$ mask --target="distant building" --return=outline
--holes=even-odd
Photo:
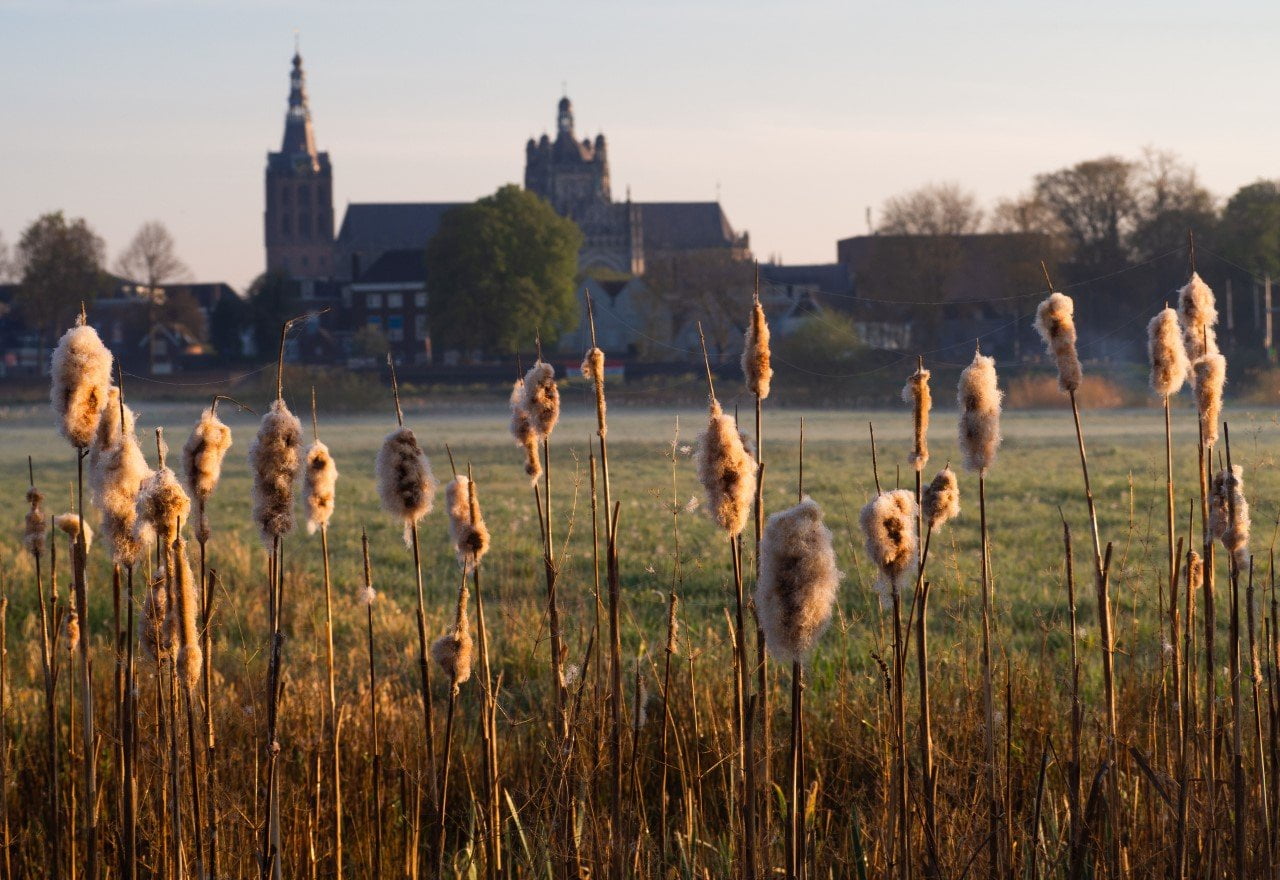
[[[290,78],[290,91],[281,151],[269,153],[265,175],[264,235],[268,270],[280,271],[299,279],[329,278],[333,273],[333,238],[332,171],[329,154],[317,150],[300,54],[294,53]]]
[[[354,281],[344,287],[344,296],[352,326],[381,336],[398,363],[413,364],[430,363],[431,346],[428,328],[424,251],[419,248],[386,251]],[[360,366],[374,366],[376,361],[368,352],[352,351],[352,364]]]

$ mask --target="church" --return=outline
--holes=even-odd
[[[427,284],[421,255],[446,212],[461,203],[452,202],[349,203],[335,236],[331,161],[328,153],[318,149],[300,53],[293,56],[284,133],[280,151],[268,153],[265,175],[264,238],[267,270],[281,272],[301,282],[304,298],[342,300],[333,334],[348,337],[363,327],[381,330],[393,350],[410,364],[432,361],[425,309]],[[719,202],[642,202],[613,199],[607,140],[603,134],[578,139],[570,98],[562,97],[557,105],[555,133],[529,139],[525,146],[525,188],[547,200],[558,213],[577,222],[584,236],[579,262],[585,326],[585,295],[589,290],[596,304],[601,343],[620,353],[633,350],[643,319],[632,300],[640,293],[646,262],[690,252],[717,251],[743,260],[751,259],[748,234],[734,230]]]

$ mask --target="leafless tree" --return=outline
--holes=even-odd
[[[155,332],[157,321],[163,318],[162,309],[167,299],[164,285],[177,281],[187,280],[190,274],[188,268],[177,256],[174,240],[166,227],[160,221],[148,221],[142,225],[129,244],[116,260],[116,273],[136,283],[142,288],[139,292],[148,302],[147,316],[148,320],[149,356],[152,371],[155,366],[156,345]]]
[[[2,233],[0,233],[0,283],[9,283],[17,279],[16,267],[14,263],[10,246],[4,238]]]
[[[883,219],[878,231],[882,234],[895,235],[963,235],[977,232],[982,225],[983,213],[974,194],[963,189],[957,182],[929,183],[918,189],[888,199],[882,209]]]

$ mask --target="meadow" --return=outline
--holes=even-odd
[[[432,774],[424,762],[418,688],[414,577],[401,526],[379,510],[374,471],[376,452],[396,420],[389,393],[382,413],[326,414],[324,387],[318,389],[318,429],[341,473],[329,535],[345,832],[343,864],[334,861],[325,692],[325,609],[319,539],[300,527],[284,539],[285,634],[280,728],[283,876],[434,876],[497,876],[486,836],[497,837],[505,877],[608,876],[620,850],[628,876],[721,877],[735,871],[732,693],[732,586],[725,543],[708,516],[691,455],[706,409],[612,406],[608,434],[613,497],[619,504],[620,637],[628,731],[621,829],[610,820],[603,500],[592,496],[594,413],[589,390],[565,389],[565,411],[550,441],[550,510],[572,714],[567,743],[554,733],[542,532],[504,402],[442,403],[416,398],[405,410],[443,487],[454,467],[473,474],[493,543],[482,569],[502,771],[498,826],[483,803],[479,684],[461,684],[445,848],[436,845]],[[800,486],[823,507],[843,574],[833,625],[818,645],[805,677],[806,860],[812,877],[910,876],[897,852],[891,771],[892,624],[873,590],[857,514],[878,488],[913,487],[910,408],[875,411],[800,410],[765,402],[765,512],[794,505]],[[1071,801],[1066,791],[1071,632],[1062,519],[1073,529],[1086,762],[1095,769],[1104,755],[1099,628],[1075,435],[1065,396],[1062,408],[1004,413],[1002,449],[986,480],[1008,876],[1067,876]],[[1171,772],[1163,418],[1153,407],[1082,413],[1100,532],[1115,547],[1110,584],[1121,717],[1119,787],[1124,876],[1153,876],[1165,871]],[[259,869],[269,631],[265,550],[249,518],[251,484],[246,455],[258,418],[224,402],[218,410],[235,439],[209,510],[217,782],[204,787],[217,816],[223,876],[254,876]],[[975,478],[959,467],[951,389],[938,387],[927,476],[950,460],[960,476],[962,514],[933,540],[929,623],[939,796],[938,876],[979,872],[984,839],[979,691],[980,551]],[[33,567],[20,545],[29,459],[49,515],[73,509],[75,453],[57,435],[48,408],[18,405],[3,413],[0,488],[12,514],[0,540],[7,611],[5,865],[16,877],[49,866],[42,750],[46,744]],[[95,545],[88,556],[89,636],[93,643],[104,876],[120,876],[112,627],[124,628],[107,552]],[[140,657],[139,877],[191,870],[196,827],[188,815],[173,830],[161,802],[167,750],[151,733],[162,729],[159,669]],[[1278,414],[1228,403],[1233,462],[1243,466],[1253,519],[1257,585],[1268,585],[1280,489]],[[762,864],[781,873],[789,670],[771,663],[767,776],[773,786],[758,798]],[[428,635],[434,639],[452,621],[461,571],[447,534],[442,495],[420,526]],[[1179,533],[1199,547],[1195,411],[1178,405],[1173,411]],[[133,401],[146,458],[155,463],[154,427],[163,427],[172,466],[203,404]],[[370,738],[369,634],[361,590],[361,530],[367,531],[376,601],[372,607],[381,752]],[[59,714],[70,798],[78,755],[63,674]],[[310,440],[309,388],[286,388],[286,396]],[[1197,826],[1196,857],[1228,821],[1202,805],[1209,817]],[[674,655],[667,652],[670,597],[676,595],[679,629]],[[1257,819],[1255,857],[1268,860],[1270,828]],[[1221,645],[1228,639],[1224,564],[1219,579]],[[725,409],[741,402],[746,426],[753,400],[724,388]],[[437,679],[432,700],[442,714],[449,685]],[[915,705],[909,705],[906,738],[918,735]],[[912,750],[912,815],[920,810]],[[926,848],[913,818],[912,849]],[[55,589],[67,596],[68,565]],[[754,587],[748,547],[745,588]],[[77,862],[64,848],[64,873]]]

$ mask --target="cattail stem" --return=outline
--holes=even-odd
[[[421,695],[424,718],[424,731],[428,776],[431,781],[433,801],[435,799],[436,761],[434,741],[434,722],[430,691],[431,687],[423,580],[421,565],[421,556],[417,522],[411,523],[411,545],[415,574],[417,601],[416,621],[418,630]]]
[[[382,877],[382,861],[383,839],[381,781],[381,760],[377,705],[377,684],[375,660],[375,642],[374,638],[372,578],[367,535],[362,529],[362,549],[364,580],[367,601],[366,610],[369,681],[369,705],[372,759],[372,781],[373,803],[372,818],[374,829],[373,856],[373,877]]]
[[[93,709],[90,617],[87,606],[86,565],[87,558],[86,529],[80,528],[77,535],[73,561],[74,585],[82,635],[79,648],[82,675],[81,728],[82,733],[85,843],[85,880],[99,880],[99,850],[97,836],[97,793],[95,746],[95,727]],[[77,512],[84,516],[84,460],[88,451],[77,447]]]
[[[936,777],[934,767],[932,727],[928,667],[927,616],[930,584],[925,578],[925,570],[933,531],[931,527],[924,532],[916,588],[917,658],[920,701],[920,727],[918,735],[920,742],[922,802],[924,806],[925,873],[931,880],[939,875],[936,806]],[[917,470],[917,484],[921,473]]]
[[[194,688],[188,686],[183,688],[186,705],[186,713],[192,809],[193,809],[193,838],[195,842],[196,864],[196,877],[205,876],[204,867],[205,863],[203,839],[203,806],[201,792],[198,752],[196,746],[196,730],[197,726],[195,707],[196,694]]]
[[[212,685],[212,615],[214,599],[213,583],[214,573],[206,573],[206,541],[200,541],[200,554],[202,597],[202,609],[201,618],[203,625],[201,634],[203,658],[204,731],[205,741],[207,790],[209,794],[209,825],[208,832],[209,854],[209,878],[215,880],[219,875],[219,848],[218,781],[216,755],[216,740],[213,714]]]
[[[1202,424],[1198,449],[1198,470],[1200,494],[1204,575],[1203,581],[1204,603],[1205,709],[1204,748],[1206,791],[1208,798],[1208,860],[1211,872],[1216,870],[1217,840],[1217,775],[1216,660],[1215,643],[1216,621],[1215,580],[1215,548],[1209,528],[1208,485],[1212,448],[1206,441]]]
[[[122,877],[128,880],[135,880],[137,873],[137,781],[136,740],[137,711],[135,687],[134,566],[129,564],[126,568],[126,625],[124,635],[126,642],[125,678],[124,747],[123,752],[124,774],[123,810],[124,862]],[[217,875],[211,871],[211,880]]]
[[[1254,716],[1255,758],[1259,794],[1262,810],[1262,826],[1266,850],[1266,872],[1268,876],[1274,875],[1275,855],[1273,844],[1272,820],[1271,811],[1274,803],[1269,798],[1266,760],[1263,743],[1263,726],[1260,690],[1261,675],[1257,642],[1254,578],[1254,565],[1251,557],[1245,600],[1250,675]]]
[[[760,817],[759,839],[766,842],[770,836],[772,810],[768,809],[767,794],[772,791],[772,772],[771,765],[772,743],[772,725],[765,637],[759,621],[758,611],[753,608],[753,615],[756,619],[757,705],[760,713],[762,738],[759,762],[761,771],[760,790],[766,796],[760,801],[763,808]],[[757,475],[754,508],[755,539],[754,552],[757,580],[759,572],[759,556],[764,524],[764,477],[765,463],[763,454],[762,399],[759,394],[754,394],[755,451],[757,462]]]
[[[343,815],[338,714],[335,679],[332,614],[332,596],[327,524],[320,524],[323,581],[325,598],[326,663],[328,691],[329,729],[331,768],[331,810],[333,818],[332,832],[334,876],[339,880],[343,877],[343,846],[342,833]]]
[[[457,697],[459,690],[456,674],[450,682],[444,737],[442,767],[437,810],[438,830],[436,853],[437,876],[443,877],[446,843],[446,823],[448,790],[452,752],[451,746]],[[467,573],[464,565],[459,590],[459,620],[463,619],[464,612],[462,603],[466,601],[466,585]]]
[[[1243,760],[1243,703],[1240,680],[1241,672],[1240,642],[1241,638],[1239,571],[1238,553],[1227,552],[1230,580],[1229,652],[1228,661],[1232,710],[1232,780],[1233,802],[1233,845],[1236,876],[1243,877],[1249,873],[1246,860],[1246,839],[1247,821],[1245,809],[1246,784]],[[1233,474],[1228,424],[1223,422],[1223,434],[1228,474]],[[1228,488],[1226,492],[1230,522],[1236,522],[1236,491]],[[1263,807],[1265,811],[1265,793]]]
[[[895,770],[895,803],[898,815],[899,876],[911,880],[912,874],[912,858],[910,842],[910,828],[906,739],[905,702],[905,667],[906,651],[903,640],[902,604],[900,591],[896,587],[892,590],[893,642],[894,667],[893,671]]]
[[[744,877],[756,878],[755,799],[755,770],[753,757],[750,753],[753,721],[748,710],[746,688],[749,672],[745,635],[744,592],[740,535],[731,535],[729,539],[734,581],[735,611],[735,689],[738,742],[738,768],[742,786],[742,828]]]
[[[802,664],[793,661],[791,671],[791,725],[788,804],[786,846],[787,850],[787,880],[803,880],[805,867],[802,855],[805,807],[803,802],[804,792],[802,777],[802,752],[803,748],[802,727],[803,693],[804,689]]]
[[[979,482],[982,612],[982,671],[984,711],[984,743],[987,768],[988,798],[988,855],[989,877],[995,880],[1001,875],[1001,856],[1000,835],[1002,810],[1000,802],[995,746],[994,698],[992,672],[992,603],[985,491],[985,471],[979,471]]]
[[[609,595],[609,612],[611,664],[610,701],[611,729],[610,743],[612,763],[612,789],[611,810],[612,832],[615,837],[611,877],[615,880],[624,880],[624,864],[625,850],[622,839],[622,733],[623,729],[622,710],[622,665],[619,616],[620,594],[620,568],[615,544],[620,514],[620,501],[607,510],[606,564]]]

